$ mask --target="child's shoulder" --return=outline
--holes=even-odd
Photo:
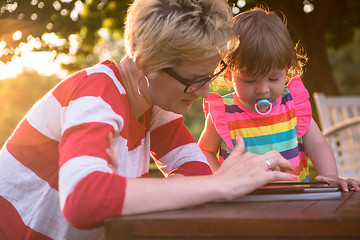
[[[286,87],[290,90],[297,90],[297,88],[305,88],[304,84],[303,83],[303,82],[299,76],[295,76],[295,77],[288,81],[286,85]]]
[[[295,102],[295,104],[299,103],[300,102],[306,101],[308,100],[310,96],[308,91],[304,85],[300,77],[298,76],[296,76],[288,82],[284,91],[283,96],[284,97],[285,96],[289,93],[291,94],[292,98]]]
[[[291,95],[292,100],[293,100],[297,118],[297,137],[299,138],[303,136],[305,134],[309,127],[311,120],[312,116],[311,105],[309,100],[310,96],[308,91],[305,87],[301,79],[297,76],[289,81],[287,85],[287,89],[288,89]]]

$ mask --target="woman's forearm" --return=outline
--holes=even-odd
[[[278,152],[274,151],[269,152],[263,155],[258,155],[250,153],[242,154],[241,146],[238,146],[220,167],[217,172],[211,175],[164,179],[127,179],[127,183],[125,192],[125,196],[122,213],[123,215],[144,213],[154,211],[169,210],[192,206],[215,200],[230,200],[244,195],[267,183],[274,181],[289,181],[294,180],[298,177],[288,173],[277,171],[268,171],[269,167],[266,161],[270,161],[272,169],[280,169],[293,170],[294,168],[289,161],[285,160]]]
[[[122,215],[145,213],[156,211],[176,209],[200,204],[221,198],[222,193],[220,187],[218,187],[213,176],[209,175],[210,176],[203,176],[187,177],[163,179],[164,178],[138,179],[127,179],[127,182],[125,196]]]

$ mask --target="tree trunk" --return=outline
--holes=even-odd
[[[287,0],[268,0],[267,2],[272,9],[282,11],[285,15],[287,19],[288,28],[295,42],[299,41],[304,48],[309,60],[305,67],[305,73],[303,77],[303,80],[310,93],[317,92],[323,92],[328,95],[335,95],[340,94],[328,59],[325,41],[324,34],[333,14],[338,6],[338,2],[334,0],[320,1],[314,2],[315,7],[312,13],[304,13],[302,0],[291,1]],[[289,4],[290,1],[293,4]]]
[[[328,57],[324,36],[327,27],[332,15],[339,6],[337,0],[318,1],[314,2],[315,7],[312,13],[304,13],[302,0],[291,1],[287,0],[268,0],[267,2],[271,10],[281,11],[285,14],[287,21],[288,28],[295,42],[299,41],[304,48],[309,60],[305,67],[305,72],[302,79],[311,96],[311,103],[312,101],[312,94],[315,92],[323,92],[327,95],[340,95],[339,89],[336,83]],[[317,119],[316,111],[312,103],[314,119]]]

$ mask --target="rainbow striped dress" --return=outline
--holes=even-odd
[[[264,116],[250,110],[243,108],[238,101],[235,93],[231,93],[222,97],[215,93],[210,93],[210,96],[204,100],[204,110],[206,115],[210,114],[213,122],[222,140],[219,151],[219,160],[220,164],[231,152],[234,148],[237,136],[243,137],[245,144],[245,152],[250,152],[260,154],[273,150],[279,151],[283,157],[290,161],[296,169],[290,173],[298,175],[297,181],[309,181],[309,170],[302,137],[306,132],[310,124],[312,115],[309,99],[309,93],[298,76],[287,83],[282,95],[278,100],[269,114]]]

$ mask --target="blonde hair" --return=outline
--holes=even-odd
[[[152,71],[156,71],[168,67],[173,67],[184,62],[197,62],[218,55],[223,55],[227,53],[231,45],[229,40],[237,41],[235,37],[231,34],[232,17],[230,8],[225,0],[135,0],[128,10],[125,26],[125,44],[127,55],[132,59],[135,53],[140,55],[140,64],[147,67]]]
[[[287,28],[285,16],[281,19],[276,13],[260,7],[258,7],[242,13],[233,18],[233,32],[238,38],[240,43],[237,49],[228,55],[225,59],[231,69],[241,72],[249,76],[266,76],[273,67],[280,69],[287,68],[287,81],[297,75],[301,76],[303,73],[303,67],[307,60],[305,53],[298,43],[295,45],[291,38],[290,34]]]

